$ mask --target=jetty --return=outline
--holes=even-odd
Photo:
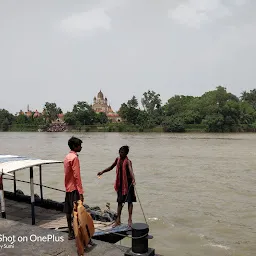
[[[67,233],[47,229],[36,226],[34,226],[16,221],[0,218],[0,256],[28,255],[33,256],[77,256],[77,250],[75,240],[68,240],[68,236]],[[85,255],[96,256],[119,256],[124,255],[128,248],[119,245],[113,244],[108,243],[97,240],[92,241],[96,244],[85,251]]]
[[[46,199],[43,196],[43,187],[65,192],[59,189],[46,186],[42,184],[42,165],[57,164],[61,164],[63,161],[55,160],[49,160],[35,159],[22,156],[10,155],[0,155],[0,169],[2,170],[0,174],[0,202],[2,219],[0,219],[0,256],[21,255],[67,256],[78,255],[77,248],[75,240],[68,240],[67,225],[63,209],[64,203]],[[113,228],[111,225],[116,217],[116,213],[111,212],[110,208],[105,209],[103,213],[99,207],[90,208],[88,205],[84,205],[85,209],[91,216],[93,220],[95,229],[94,235],[90,237],[94,243],[90,248],[86,248],[85,255],[132,256],[136,255],[151,256],[156,255],[154,249],[148,247],[148,239],[154,238],[148,234],[149,228],[147,224],[143,223],[134,223],[131,228],[123,224]],[[16,181],[30,183],[30,196],[26,195],[21,191],[17,189]],[[30,178],[29,182],[16,179],[16,172],[25,169],[29,170]],[[125,237],[131,237],[131,247],[127,248],[115,244]],[[13,192],[4,190],[4,179],[9,179],[13,181]],[[34,183],[34,168],[39,170],[40,184]],[[34,193],[34,185],[40,186],[40,197]]]
[[[45,172],[42,167],[43,165],[56,164],[62,164],[62,161],[56,160],[50,160],[34,159],[22,156],[8,155],[0,155],[0,171],[2,168],[2,173],[0,173],[0,193],[2,217],[7,219],[21,222],[49,229],[53,229],[64,232],[68,232],[66,217],[63,212],[64,202],[59,202],[44,198],[43,193],[43,188],[46,187],[50,189],[60,191],[64,193],[65,191],[43,185],[42,177]],[[115,221],[116,213],[111,211],[110,208],[103,211],[98,207],[89,207],[88,205],[84,205],[88,213],[90,213],[93,219],[95,228],[95,232],[92,238],[95,239],[111,243],[115,243],[123,239],[130,228],[126,225],[122,225],[112,228],[113,221]],[[31,184],[30,185],[30,195],[25,195],[22,191],[17,189],[17,181]],[[16,172],[19,172],[23,170],[29,172],[30,176],[30,182],[16,179]],[[4,179],[8,179],[13,181],[13,192],[4,190]],[[34,172],[39,170],[40,184],[34,183]],[[34,193],[34,185],[40,186],[40,197]]]

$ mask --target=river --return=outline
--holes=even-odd
[[[116,209],[116,196],[113,186],[115,175],[115,170],[103,175],[101,179],[97,178],[96,173],[111,165],[117,156],[119,147],[126,144],[130,146],[129,158],[132,160],[137,183],[136,189],[150,228],[150,234],[155,237],[149,241],[149,246],[156,249],[157,253],[164,255],[195,256],[253,256],[256,252],[256,162],[255,155],[256,135],[247,133],[233,134],[189,134],[131,133],[82,133],[78,134],[64,133],[13,133],[0,133],[0,154],[11,154],[50,159],[63,160],[69,149],[67,143],[68,139],[73,135],[77,136],[83,140],[83,148],[79,155],[81,163],[81,172],[85,194],[85,202],[91,206],[98,205],[104,209],[106,202],[110,202],[111,208]],[[63,178],[63,165],[49,165],[43,169],[44,173],[43,180],[44,184],[58,188],[64,189]],[[64,193],[44,189],[45,198],[64,201]],[[133,222],[144,222],[142,211],[138,201],[134,206]],[[18,188],[29,194],[29,184],[18,183]],[[29,180],[29,172],[23,170],[16,177]],[[123,208],[122,222],[127,222],[127,206]],[[122,241],[123,245],[131,246],[131,240],[127,239]],[[12,188],[12,183],[5,181],[5,189]],[[39,194],[39,190],[37,187],[35,192]]]

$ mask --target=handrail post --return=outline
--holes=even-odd
[[[39,168],[39,172],[40,186],[40,192],[41,202],[43,202],[43,193],[42,178],[42,167],[40,164]]]
[[[0,175],[0,196],[1,208],[1,212],[2,218],[5,218],[6,219],[5,204],[4,194],[3,183],[3,168],[2,171]]]
[[[14,175],[13,179],[14,185],[14,194],[16,198],[16,190],[17,192],[16,185],[16,173],[14,170],[14,174],[12,175]]]
[[[32,225],[35,225],[35,200],[34,191],[33,176],[33,167],[30,167],[30,184],[31,200],[31,209],[32,221]]]

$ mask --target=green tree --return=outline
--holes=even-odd
[[[153,123],[152,125],[152,120],[150,118],[149,114],[145,111],[140,111],[137,118],[137,123],[142,129],[149,128],[153,126],[155,125]]]
[[[199,107],[199,97],[188,96],[180,95],[175,95],[175,96],[169,99],[167,103],[163,106],[163,111],[165,116],[167,116],[182,119],[186,124],[190,124],[201,123],[202,119],[200,116]]]
[[[12,124],[14,120],[14,116],[5,109],[0,109],[0,129],[6,131],[8,130],[10,125],[12,125]]]
[[[62,112],[61,108],[57,107],[56,103],[52,103],[46,102],[44,106],[45,117],[50,121],[53,121],[57,119],[59,113],[60,115]]]
[[[92,108],[87,102],[83,101],[78,101],[77,104],[74,105],[72,113],[73,112],[75,115],[77,123],[78,122],[81,124],[85,125],[89,125],[93,124],[96,120],[96,114],[93,110]]]
[[[128,99],[127,103],[123,103],[120,108],[118,112],[118,113],[122,119],[126,121],[127,123],[134,124],[134,125],[138,124],[138,117],[141,111],[138,108],[138,101],[136,97],[134,96],[129,100]]]
[[[256,89],[252,89],[254,90],[250,90],[249,92],[245,91],[242,92],[241,99],[244,102],[248,102],[256,111]]]
[[[165,132],[185,132],[185,123],[183,119],[178,117],[174,118],[176,117],[167,117],[163,122],[163,127]]]
[[[155,109],[159,109],[161,107],[161,103],[160,94],[156,94],[156,92],[149,90],[146,92],[144,92],[143,97],[141,100],[142,105],[145,111],[150,115],[152,115]]]
[[[240,106],[238,97],[230,93],[228,93],[224,87],[218,86],[215,90],[207,92],[200,97],[200,114],[203,119],[203,123],[207,126],[207,130],[211,132],[220,132],[237,130],[240,125]]]
[[[123,120],[127,121],[127,118],[128,114],[127,114],[129,110],[129,109],[126,103],[122,103],[120,108],[119,109],[118,113]]]
[[[145,112],[147,113],[147,125],[145,124],[145,120],[144,123],[144,127],[145,125],[149,128],[162,124],[164,117],[163,119],[164,112],[162,108],[161,103],[160,94],[157,94],[156,92],[149,90],[146,92],[144,92],[141,102]]]
[[[8,131],[9,129],[9,124],[10,126],[8,119],[7,118],[2,122],[1,127],[2,131]]]
[[[164,106],[164,111],[167,116],[172,116],[177,114],[178,113],[184,112],[191,109],[190,108],[191,103],[194,99],[194,97],[193,96],[175,95],[174,97],[170,98],[166,104]]]
[[[23,114],[18,114],[20,115],[16,116],[15,121],[16,123],[22,125],[20,124],[24,124],[28,123],[28,117],[27,116]]]
[[[32,118],[32,123],[36,126],[45,124],[45,120],[43,116],[38,116],[36,117],[32,117],[31,120]]]
[[[134,95],[129,101],[128,99],[127,106],[130,108],[138,108],[138,101],[136,97]]]
[[[75,125],[77,120],[76,121],[76,116],[74,112],[70,112],[68,111],[64,116],[64,120],[66,124],[71,125]]]
[[[96,113],[95,122],[100,124],[104,124],[108,123],[108,119],[107,115],[103,112],[99,112],[101,113]]]
[[[256,114],[255,110],[252,105],[248,102],[247,101],[244,101],[240,102],[240,120],[241,124],[251,124],[255,122],[256,120]]]
[[[73,112],[76,113],[87,111],[92,111],[92,109],[90,105],[85,101],[78,101],[73,107]]]
[[[223,115],[217,113],[213,113],[213,114],[206,115],[202,123],[206,125],[207,127],[207,131],[210,132],[223,132],[224,124],[224,119]]]

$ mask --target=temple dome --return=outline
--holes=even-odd
[[[97,98],[102,99],[104,99],[103,93],[101,91],[101,89],[97,96]]]

